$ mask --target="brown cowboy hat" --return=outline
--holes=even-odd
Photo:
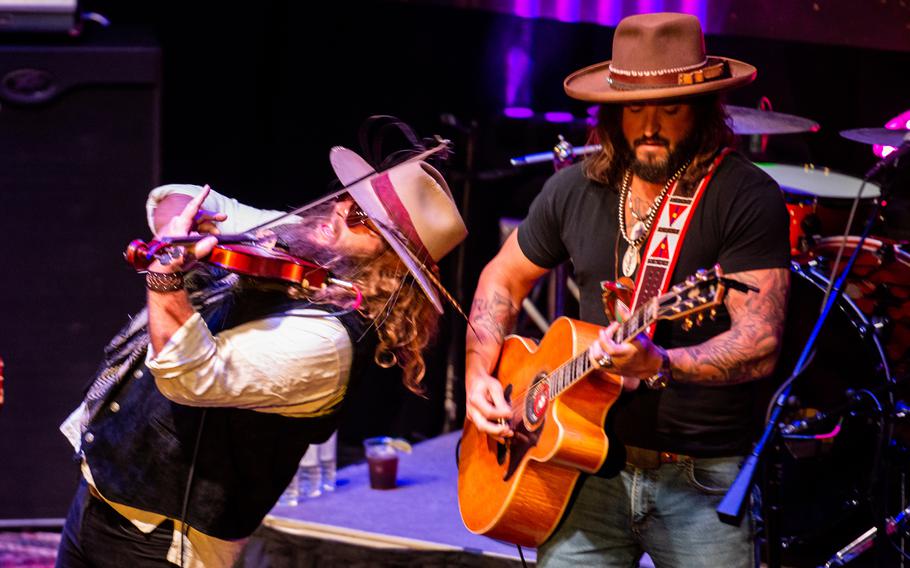
[[[630,16],[620,21],[614,33],[612,60],[592,65],[569,75],[564,82],[565,91],[570,97],[585,101],[608,103],[623,103],[653,101],[690,96],[725,90],[748,84],[757,76],[755,67],[737,60],[706,55],[702,30],[698,19],[691,15],[675,13],[655,13]]]

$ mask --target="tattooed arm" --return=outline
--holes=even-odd
[[[747,271],[729,275],[729,277],[760,288],[760,293],[743,293],[731,290],[727,292],[725,303],[731,318],[731,329],[701,344],[690,347],[671,349],[667,352],[670,358],[673,378],[679,382],[719,385],[750,381],[767,376],[773,371],[779,352],[786,312],[790,273],[787,268]]]
[[[521,302],[528,293],[536,280],[548,271],[532,263],[521,250],[517,241],[517,232],[513,232],[497,255],[482,271],[475,294],[469,318],[471,324],[468,328],[466,339],[466,394],[467,416],[482,431],[494,436],[506,436],[511,434],[509,427],[495,423],[497,419],[511,416],[510,405],[505,401],[500,383],[490,375],[497,363],[504,337],[513,327]]]
[[[604,351],[612,356],[613,364],[610,371],[631,377],[644,378],[654,375],[661,368],[664,354],[668,355],[673,381],[681,383],[697,383],[716,386],[745,382],[767,376],[772,372],[779,353],[785,318],[790,274],[787,268],[738,272],[727,276],[759,288],[760,292],[743,293],[729,289],[724,300],[731,317],[731,329],[697,345],[666,350],[652,343],[643,335],[632,342],[619,344],[611,340],[618,326],[614,323],[600,332],[598,348],[591,352],[596,359]]]

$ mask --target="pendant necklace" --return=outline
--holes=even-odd
[[[637,221],[632,225],[631,230],[627,230],[625,215],[625,206],[631,187],[631,170],[627,170],[624,175],[620,195],[618,211],[621,235],[628,245],[622,261],[623,276],[632,277],[635,273],[640,262],[640,248],[648,236],[657,213],[670,188],[686,169],[690,163],[688,162],[677,170],[675,174],[668,179],[660,193],[655,199],[643,217],[632,212]]]

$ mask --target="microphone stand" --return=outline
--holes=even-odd
[[[879,213],[882,201],[886,200],[886,183],[881,183],[882,192],[866,222],[859,241],[834,286],[790,376],[786,381],[787,385],[774,402],[774,406],[761,437],[744,463],[732,485],[716,510],[721,522],[737,526],[741,523],[745,510],[745,506],[754,484],[756,469],[771,446],[779,453],[781,442],[778,422],[797,378],[805,369],[813,351],[816,342],[831,310],[841,297],[846,279],[850,273]],[[780,499],[781,479],[781,466],[777,464],[766,469],[768,476],[763,503],[767,545],[767,556],[768,568],[779,568],[781,564],[781,550],[779,534],[781,507]],[[882,167],[877,163],[864,178],[864,183],[879,173]]]
[[[451,335],[446,360],[446,368],[443,433],[447,433],[462,427],[457,421],[459,410],[459,401],[464,394],[463,387],[459,393],[456,392],[464,372],[459,372],[457,362],[464,356],[463,341],[464,335],[461,331],[460,321],[453,316],[450,320]],[[470,199],[476,174],[476,167],[475,163],[478,132],[478,123],[473,120],[465,127],[452,114],[446,114],[441,117],[442,121],[466,136],[465,153],[465,170],[462,186],[462,201],[460,209],[465,225],[469,224]],[[464,275],[466,242],[462,242],[457,248],[453,295],[460,304],[464,306]]]

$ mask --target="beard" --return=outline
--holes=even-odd
[[[331,202],[307,211],[302,217],[302,222],[278,225],[270,228],[277,238],[276,248],[282,249],[292,256],[312,262],[327,269],[340,276],[349,277],[359,272],[364,264],[378,257],[385,249],[376,254],[366,254],[361,251],[354,251],[338,244],[327,244],[318,240],[315,235],[316,228],[330,222],[334,214],[334,206]]]
[[[633,174],[646,182],[658,184],[664,183],[672,177],[695,153],[695,137],[691,134],[685,138],[670,152],[666,158],[655,158],[650,161],[638,160],[633,148],[645,143],[658,143],[669,149],[670,142],[659,136],[652,138],[639,138],[634,141],[631,148],[626,143],[626,148],[629,153],[631,163],[630,168]]]

